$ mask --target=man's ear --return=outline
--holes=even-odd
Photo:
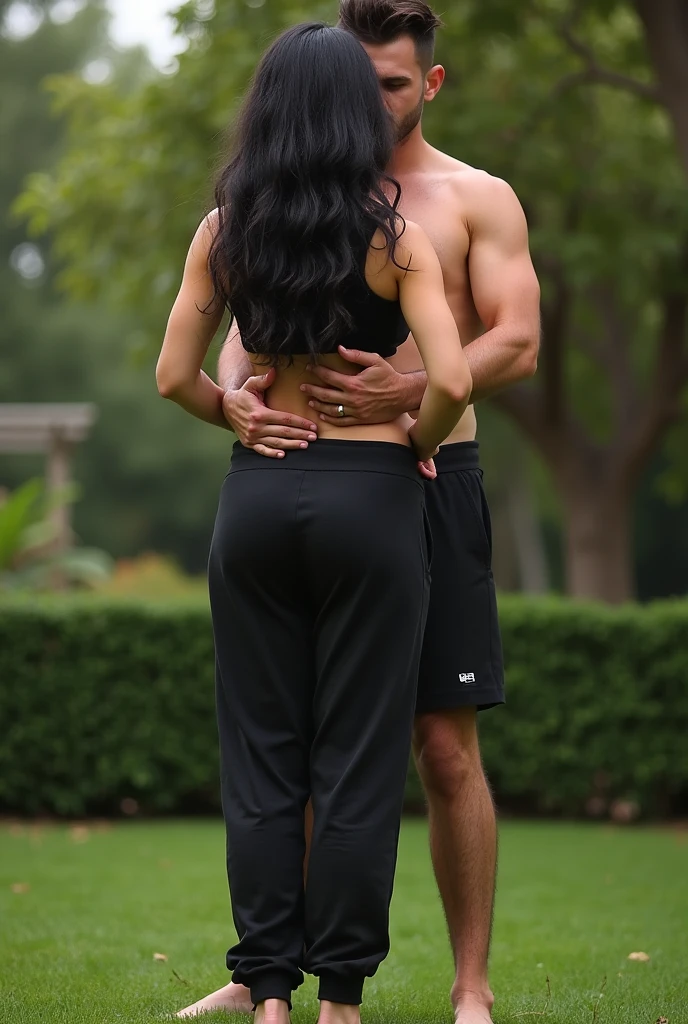
[[[446,74],[444,67],[441,65],[434,65],[426,75],[425,81],[424,102],[431,102],[435,97],[439,91],[444,81]]]

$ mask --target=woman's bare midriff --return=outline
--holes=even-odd
[[[358,441],[384,441],[410,446],[408,431],[414,420],[407,413],[388,423],[341,427],[320,420],[319,416],[308,404],[308,396],[299,389],[304,382],[322,386],[322,381],[306,369],[313,357],[305,355],[295,355],[292,365],[278,365],[275,382],[265,393],[266,404],[269,408],[303,417],[317,424],[319,438]],[[352,365],[335,353],[319,356],[319,364],[339,372],[351,375],[359,371]],[[268,368],[260,356],[248,354],[254,373],[258,375],[266,372]]]
[[[409,337],[389,361],[395,370],[400,373],[408,373],[423,369],[423,363],[416,344],[413,338]],[[470,404],[452,432],[442,444],[449,444],[475,440],[477,431],[477,424],[474,406]],[[411,414],[414,419],[417,414],[417,410]]]

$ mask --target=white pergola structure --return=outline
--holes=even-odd
[[[97,414],[96,406],[90,403],[71,404],[31,403],[12,404],[0,402],[0,452],[13,454],[28,453],[45,453],[47,459],[46,480],[49,491],[55,491],[63,488],[71,481],[71,459],[75,445],[86,438]],[[66,502],[56,509],[54,514],[57,531],[56,548],[63,551],[71,545],[71,526],[70,505]]]

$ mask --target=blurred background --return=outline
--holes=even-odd
[[[443,92],[424,114],[427,139],[451,154],[506,178],[514,187],[528,215],[534,261],[542,284],[544,340],[540,371],[535,381],[479,407],[479,434],[495,534],[494,572],[502,591],[556,592],[611,601],[683,595],[688,589],[688,485],[685,318],[688,295],[688,129],[681,81],[688,59],[674,74],[675,34],[664,38],[632,0],[596,0],[585,5],[555,0],[516,5],[500,0],[463,0],[447,9],[436,56],[449,72]],[[190,576],[204,571],[219,482],[226,469],[230,439],[156,398],[153,369],[190,237],[211,202],[212,173],[223,150],[224,134],[261,50],[279,29],[303,18],[335,19],[335,4],[265,0],[106,2],[12,2],[1,0],[2,155],[0,159],[0,403],[93,403],[93,424],[72,451],[73,525],[78,541],[150,576],[164,558]],[[44,453],[0,451],[0,484],[8,493],[45,471]]]
[[[336,3],[281,0],[90,0],[0,1],[0,305],[0,710],[10,724],[0,745],[0,806],[29,813],[193,809],[217,807],[211,647],[204,572],[220,483],[228,467],[231,435],[194,420],[156,394],[154,367],[190,238],[212,201],[212,176],[225,151],[226,133],[259,55],[280,29],[304,19],[336,19]],[[688,20],[676,0],[454,0],[444,11],[436,58],[448,69],[442,93],[424,112],[429,142],[510,182],[524,205],[542,294],[543,340],[538,376],[479,406],[479,441],[493,520],[494,560],[507,665],[509,710],[484,717],[482,736],[490,777],[502,805],[522,812],[664,817],[688,809],[688,767],[682,747],[688,724],[688,533],[688,118]],[[417,782],[410,782],[408,807],[423,805]],[[208,356],[207,369],[215,371],[222,330]],[[163,614],[154,601],[178,603]]]
[[[194,420],[156,393],[154,367],[190,238],[212,201],[212,181],[234,113],[261,51],[282,28],[305,19],[335,20],[335,0],[0,0],[0,894],[3,1021],[51,1022],[159,1019],[225,981],[222,952],[231,941],[219,801],[213,650],[204,572],[219,488],[228,466],[232,435]],[[688,599],[688,16],[682,0],[438,0],[445,23],[436,51],[448,79],[423,120],[429,142],[512,183],[527,213],[533,258],[542,286],[543,342],[537,377],[479,406],[479,438],[492,519],[509,703],[479,717],[481,752],[500,815],[500,875],[492,964],[498,1021],[551,1014],[562,1024],[618,1020],[635,1024],[688,1021],[684,928],[688,912]],[[404,821],[393,912],[393,953],[377,980],[369,1020],[445,1020],[453,969],[428,854],[425,822]],[[409,771],[406,812],[423,812],[421,783]],[[206,362],[215,371],[221,331]]]

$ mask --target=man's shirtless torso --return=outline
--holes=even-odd
[[[473,299],[468,263],[470,244],[470,211],[475,192],[496,179],[425,144],[423,155],[425,159],[423,168],[397,177],[402,188],[402,196],[398,209],[405,220],[418,222],[429,237],[442,267],[446,297],[456,321],[463,347],[468,344],[484,331]],[[307,360],[296,357],[291,371],[283,369],[276,382],[265,395],[266,403],[272,408],[307,416],[309,412],[304,395],[303,403],[294,404],[293,375],[298,376],[299,382],[317,386],[321,382],[304,368]],[[400,374],[423,370],[423,362],[413,336],[409,335],[407,340],[388,361]],[[445,443],[474,440],[477,429],[475,410],[471,404]],[[334,353],[320,358],[320,366],[353,376],[359,369]],[[346,427],[346,437],[353,439],[365,439],[370,428],[362,424],[358,427]],[[393,424],[403,428],[399,437],[390,435],[391,440],[400,441],[413,420],[407,415]],[[318,432],[321,437],[342,436],[335,422],[330,429],[324,423]],[[259,357],[249,357],[254,373],[261,374],[263,366]]]
[[[404,144],[399,145],[400,161],[389,169],[402,188],[399,213],[422,227],[433,244],[442,268],[447,301],[454,315],[474,381],[473,397],[479,400],[535,371],[539,330],[539,290],[529,253],[527,224],[521,207],[509,184],[432,148],[420,135],[410,140],[407,153]],[[391,419],[402,411],[413,412],[424,391],[419,373],[409,386],[403,376],[422,370],[422,360],[411,336],[390,360],[387,372],[365,361],[360,383],[354,386],[350,374],[359,372],[361,367],[341,359],[340,376],[317,371],[320,386],[306,388],[312,402],[310,408],[320,415],[321,423],[337,427],[349,427]],[[477,426],[474,408],[472,404],[445,444],[475,440]],[[337,421],[337,404],[346,409],[346,419]]]

